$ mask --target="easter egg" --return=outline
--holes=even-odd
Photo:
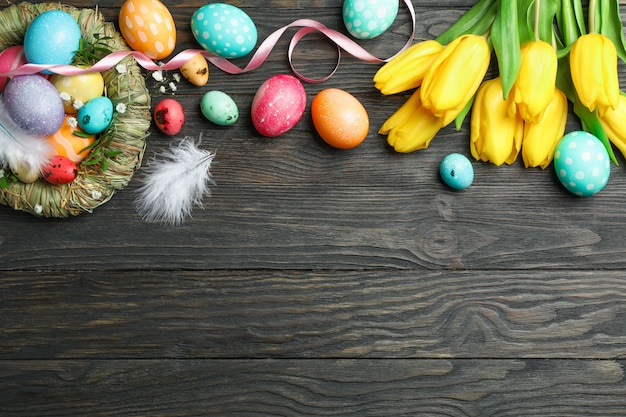
[[[106,95],[92,99],[79,109],[77,116],[78,124],[83,131],[88,134],[93,135],[100,133],[109,127],[112,120],[113,112],[113,106],[111,101]]]
[[[215,90],[205,93],[201,100],[201,111],[205,118],[214,123],[224,126],[232,125],[238,120],[239,114],[238,107],[232,98],[224,92]]]
[[[59,130],[52,135],[48,136],[47,141],[53,146],[55,154],[65,157],[77,164],[89,155],[90,150],[86,148],[93,144],[96,138],[95,136],[86,137],[75,134],[78,128],[69,123],[69,116],[66,116],[65,120]]]
[[[35,168],[29,164],[21,163],[17,163],[17,166],[10,166],[10,168],[13,173],[18,179],[20,182],[28,184],[35,182],[39,178],[40,174],[39,170]]]
[[[7,84],[3,96],[3,102],[6,110],[10,117],[22,130],[31,135],[45,137],[54,133],[60,128],[65,116],[63,104],[55,87],[44,77],[37,75],[25,75],[15,77]]]
[[[366,110],[360,102],[353,96],[344,90],[333,88],[329,88],[319,92],[312,101],[311,108],[311,113],[314,126],[317,132],[325,142],[334,147],[341,149],[348,149],[353,148],[361,144],[366,137],[369,131],[369,118]]]
[[[0,73],[5,73],[13,70],[19,67],[27,62],[22,45],[14,45],[0,52]],[[10,77],[0,77],[0,94],[4,91],[6,84]]]
[[[80,45],[81,33],[78,24],[74,18],[66,12],[58,10],[50,10],[42,13],[35,18],[29,25],[24,36],[23,45],[26,58],[30,63],[39,64],[63,64],[68,65],[72,63],[74,56]]]
[[[52,75],[50,80],[61,96],[63,101],[66,114],[77,114],[77,108],[92,99],[103,95],[104,91],[104,81],[101,73],[97,72],[69,76],[56,74]]]
[[[164,58],[168,56],[174,51],[176,43],[176,30],[174,21],[169,11],[164,4],[157,0],[126,0],[121,7],[118,20],[120,31],[129,46],[134,50],[142,52],[152,59],[156,60]]]
[[[183,76],[192,84],[196,86],[203,86],[207,84],[209,75],[209,70],[208,63],[206,59],[202,54],[198,53],[184,64],[180,67],[180,71]]]
[[[560,140],[555,150],[554,159],[554,166],[557,177],[563,186],[573,194],[583,197],[589,197],[601,191],[607,183],[610,175],[610,160],[607,150],[597,137],[584,131],[575,131],[567,134]]]
[[[232,5],[221,3],[210,3],[201,7],[194,12],[191,21],[191,29],[195,38],[202,48],[219,56],[227,58],[236,58],[245,56],[252,51],[256,44],[258,36],[256,26],[250,17],[242,10]]]
[[[155,106],[153,117],[156,125],[164,134],[171,135],[177,135],[181,130],[185,119],[184,110],[181,104],[177,100],[171,99],[164,99]]]
[[[440,164],[440,175],[445,184],[456,190],[462,190],[471,186],[474,178],[474,171],[471,161],[464,155],[457,153],[452,153],[443,158]]]
[[[358,39],[372,39],[384,33],[392,24],[396,18],[399,8],[399,4],[398,0],[344,0],[342,11],[343,20],[347,30],[354,37]]]
[[[74,181],[78,174],[78,169],[75,163],[65,157],[57,155],[52,157],[47,166],[43,168],[41,174],[44,179],[50,183],[58,185],[70,183]]]
[[[304,113],[306,105],[306,92],[301,82],[293,76],[285,74],[279,74],[271,77],[261,84],[254,97],[251,108],[251,112],[253,124],[257,131],[261,134],[268,137],[276,137],[288,131],[296,125]]]

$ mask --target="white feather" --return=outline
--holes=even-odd
[[[6,110],[1,95],[0,98],[0,161],[6,162],[11,168],[15,169],[20,166],[31,172],[39,172],[50,160],[53,154],[53,149],[51,144],[44,138],[27,134],[13,121]]]
[[[209,169],[216,154],[198,148],[201,137],[197,142],[190,138],[184,138],[177,143],[171,144],[169,149],[154,157],[143,170],[145,175],[138,190],[138,196],[133,203],[145,222],[158,223],[169,225],[179,225],[184,222],[186,218],[190,217],[194,206],[203,208],[203,198],[210,195],[209,185],[214,183]]]

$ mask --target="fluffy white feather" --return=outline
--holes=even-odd
[[[143,170],[145,175],[138,190],[138,196],[134,202],[137,211],[146,222],[157,223],[168,225],[179,225],[184,222],[186,218],[190,217],[193,207],[203,208],[203,198],[210,195],[209,185],[214,183],[209,169],[216,154],[199,148],[201,138],[196,141],[190,138],[185,138],[172,144],[169,148],[153,158]]]
[[[53,153],[53,149],[51,144],[43,138],[27,134],[12,120],[6,110],[1,95],[0,98],[0,161],[6,162],[11,168],[15,169],[20,166],[30,172],[39,172],[50,160]]]

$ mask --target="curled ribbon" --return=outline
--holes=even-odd
[[[35,74],[45,70],[62,75],[76,75],[80,74],[105,71],[115,66],[128,56],[132,56],[138,64],[145,69],[151,71],[162,70],[166,71],[178,69],[194,56],[200,53],[210,62],[222,71],[231,74],[240,74],[254,70],[262,65],[284,33],[290,28],[301,27],[291,39],[288,50],[288,58],[290,66],[295,75],[306,82],[317,83],[325,81],[332,77],[339,67],[342,50],[363,61],[380,63],[389,61],[412,44],[415,33],[415,13],[411,0],[403,0],[410,14],[412,25],[412,30],[408,40],[401,50],[391,57],[384,59],[378,58],[370,53],[349,37],[314,20],[308,19],[299,19],[277,30],[268,36],[257,49],[248,64],[243,68],[237,66],[227,59],[216,55],[202,49],[187,49],[177,54],[167,62],[162,64],[157,64],[144,53],[137,51],[117,51],[106,56],[89,68],[80,68],[70,65],[56,65],[28,63],[8,72],[0,73],[0,76],[11,76]],[[293,53],[299,41],[305,36],[313,31],[317,31],[324,35],[337,46],[338,52],[337,64],[332,72],[328,75],[319,79],[308,78],[299,73],[295,68],[292,59]]]

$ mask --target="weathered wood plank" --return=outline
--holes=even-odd
[[[442,358],[564,358],[617,359],[626,356],[626,285],[621,271],[567,272],[500,272],[478,271],[440,272],[387,271],[305,272],[288,270],[276,272],[248,271],[183,271],[50,274],[46,273],[8,273],[0,282],[0,359],[125,358]]]
[[[467,360],[252,360],[227,361],[201,360],[167,361],[158,360],[130,361],[71,361],[0,361],[0,413],[6,417],[57,416],[133,416],[137,415],[168,416],[228,415],[299,416],[405,416],[423,415],[468,416],[594,415],[613,416],[622,415],[626,405],[626,387],[624,381],[623,361]]]

